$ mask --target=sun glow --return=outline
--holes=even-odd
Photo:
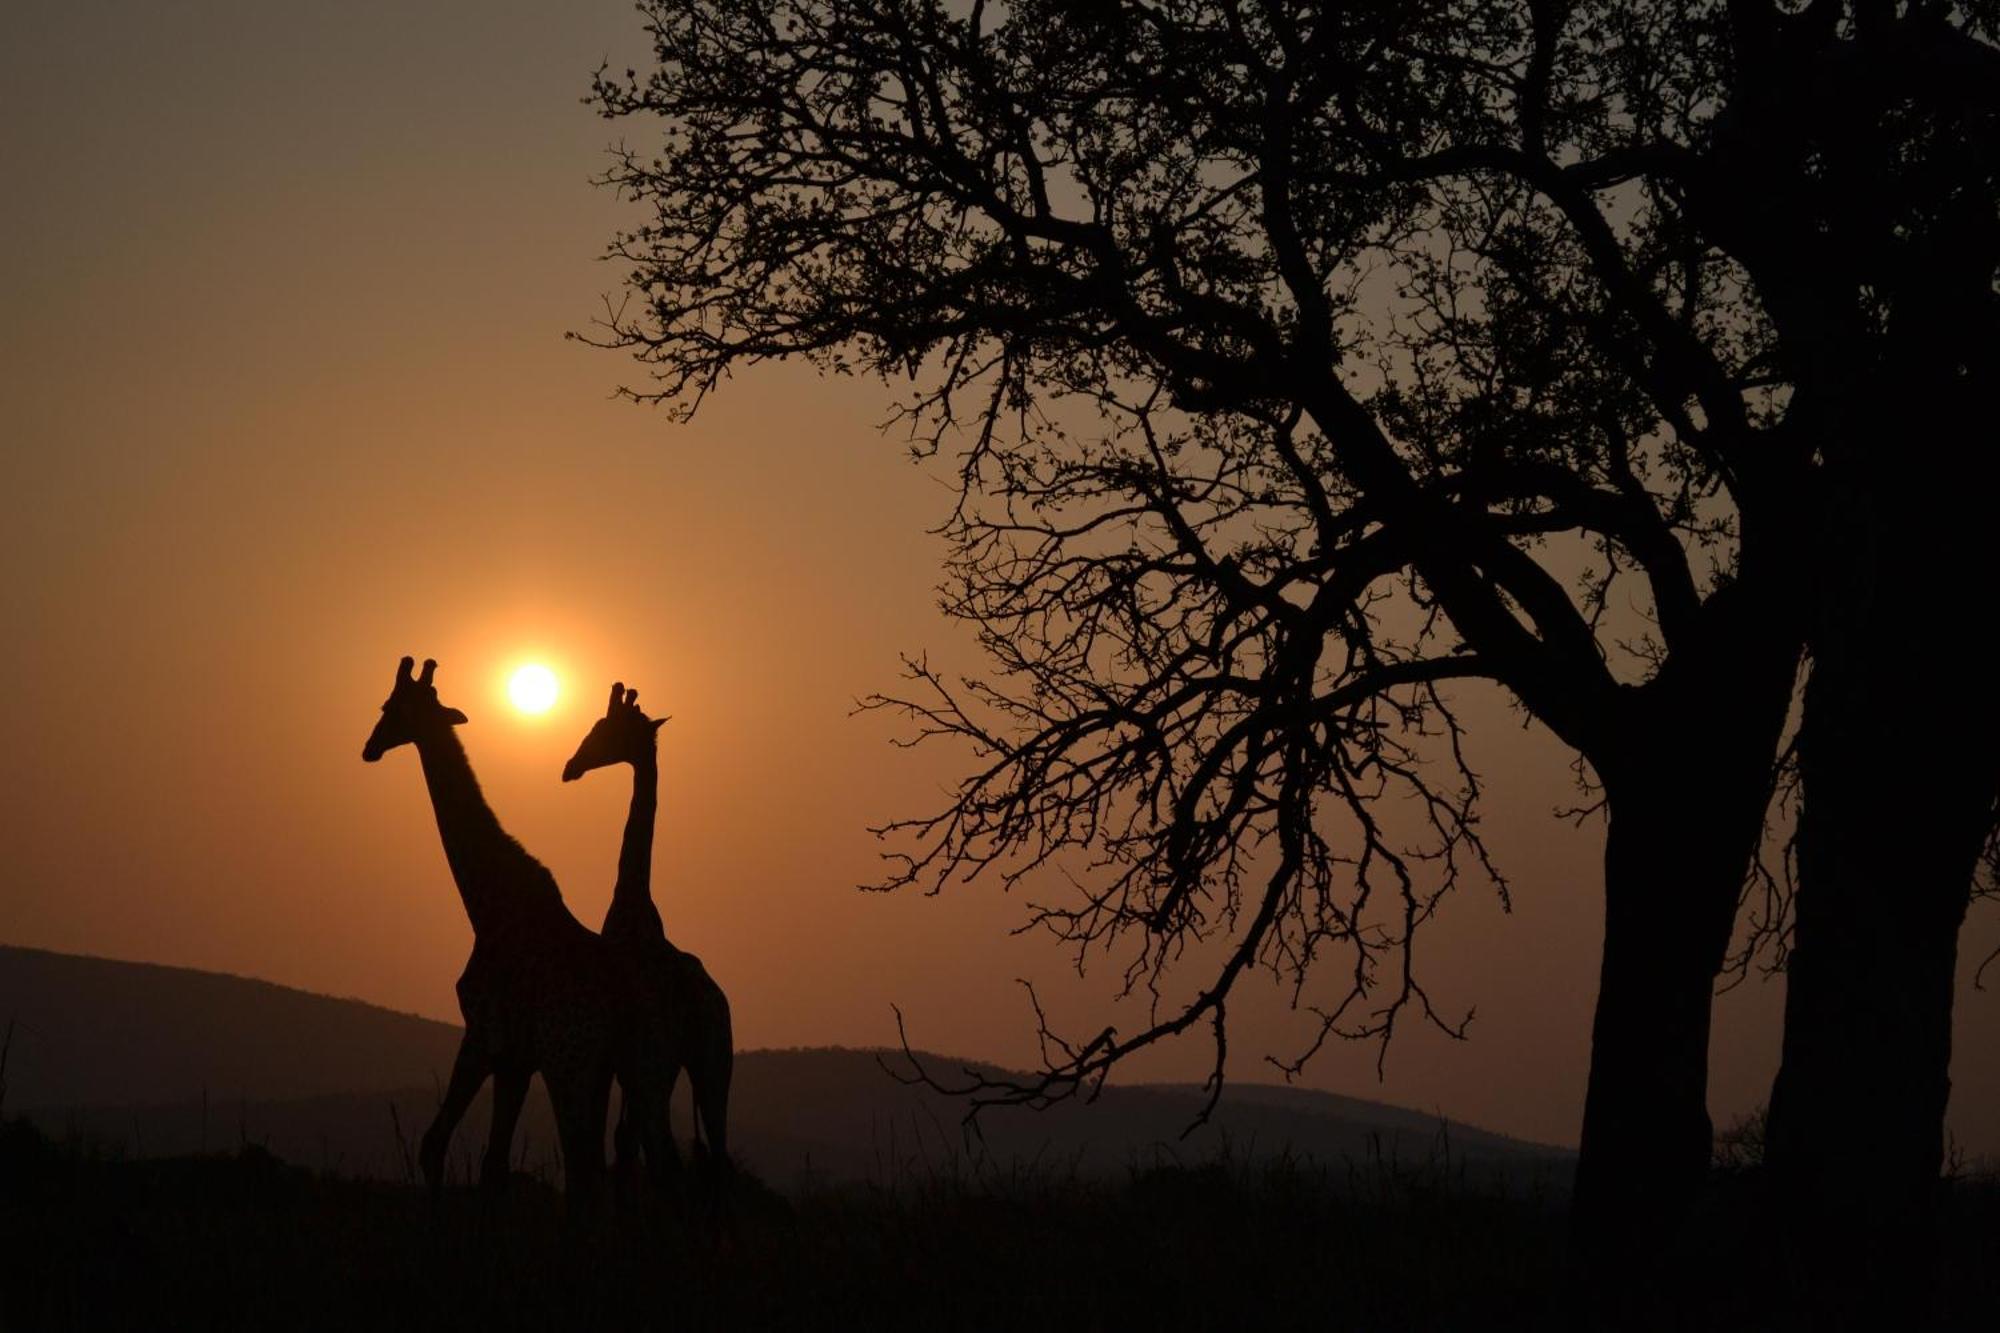
[[[559,691],[558,679],[547,667],[537,664],[529,664],[518,667],[508,682],[508,696],[515,706],[524,713],[539,714],[548,711],[556,701]]]

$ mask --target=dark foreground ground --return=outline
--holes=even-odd
[[[1047,1170],[1002,1178],[928,1174],[885,1187],[842,1186],[782,1199],[746,1176],[733,1183],[720,1224],[665,1209],[586,1224],[565,1221],[557,1193],[525,1177],[499,1199],[454,1189],[435,1212],[419,1188],[330,1178],[282,1163],[254,1145],[226,1155],[130,1162],[52,1143],[20,1122],[0,1126],[0,1329],[768,1328],[1093,1329],[1190,1328],[1471,1329],[1817,1329],[1885,1327],[1882,1287],[1898,1328],[2000,1328],[2000,1188],[1989,1180],[1954,1185],[1931,1273],[1879,1282],[1864,1254],[1807,1278],[1784,1240],[1738,1221],[1741,1178],[1723,1176],[1698,1241],[1645,1274],[1591,1283],[1573,1261],[1558,1201],[1499,1195],[1440,1170],[1209,1165],[1136,1168],[1120,1181],[1085,1181]]]

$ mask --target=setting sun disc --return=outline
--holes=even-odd
[[[521,711],[532,714],[546,712],[555,703],[559,690],[556,677],[548,668],[537,664],[528,664],[517,669],[509,680],[508,691],[510,700]]]

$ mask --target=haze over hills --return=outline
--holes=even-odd
[[[7,1070],[11,1107],[97,1107],[194,1100],[283,1099],[429,1085],[434,1074],[448,1072],[460,1036],[458,1027],[352,1000],[325,996],[263,981],[191,969],[0,946],[0,1025],[15,1024]]]
[[[15,1023],[4,1105],[50,1129],[100,1140],[113,1149],[150,1155],[225,1148],[244,1138],[306,1165],[398,1180],[410,1174],[410,1148],[431,1115],[460,1034],[453,1025],[235,976],[0,946],[0,1024]],[[1404,1164],[1440,1164],[1519,1187],[1564,1188],[1569,1154],[1364,1099],[1267,1084],[1233,1083],[1211,1123],[1183,1138],[1202,1101],[1201,1089],[1177,1084],[1110,1087],[1095,1104],[1069,1103],[1041,1113],[999,1108],[982,1116],[976,1136],[963,1129],[963,1103],[891,1077],[888,1068],[908,1069],[900,1052],[816,1049],[739,1052],[732,1098],[731,1146],[736,1156],[777,1186],[859,1179],[885,1183],[923,1173],[1020,1167],[1102,1173],[1167,1156],[1197,1162],[1226,1151],[1240,1160],[1290,1154],[1337,1166],[1391,1159]],[[533,1093],[515,1151],[523,1168],[553,1172],[555,1138],[544,1095]],[[467,1174],[487,1134],[483,1096],[454,1140],[454,1169]],[[952,1075],[967,1062],[925,1055],[934,1073]],[[691,1125],[683,1091],[677,1099],[676,1127],[684,1139]]]

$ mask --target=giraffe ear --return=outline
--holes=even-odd
[[[651,725],[652,729],[656,732],[670,719],[665,716],[652,720]]]
[[[454,708],[446,707],[443,711],[443,715],[449,724],[455,726],[467,724],[468,719],[463,712]]]

